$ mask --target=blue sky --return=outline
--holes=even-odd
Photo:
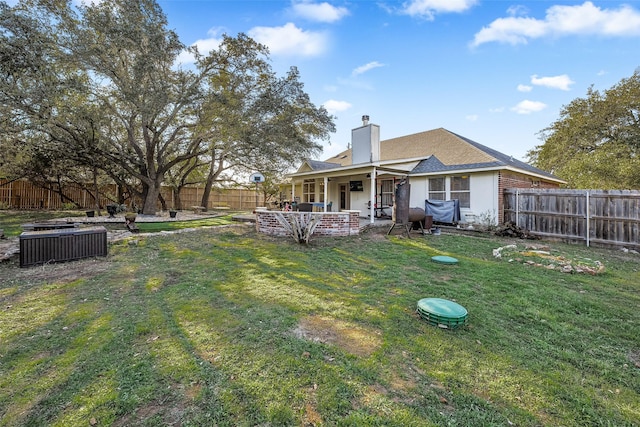
[[[324,1],[308,0],[157,0],[169,19],[169,25],[187,45],[196,44],[203,53],[218,45],[224,33],[234,36],[243,32],[269,47],[274,68],[282,76],[291,65],[299,68],[306,91],[316,105],[323,105],[334,115],[337,128],[319,159],[325,159],[345,149],[350,139],[351,129],[360,125],[362,115],[369,115],[372,123],[380,125],[382,140],[441,127],[523,160],[526,152],[541,143],[537,134],[556,120],[562,107],[578,97],[584,97],[589,86],[605,91],[640,67],[640,2],[596,1],[591,2],[482,0],[413,0],[401,1],[349,0]]]

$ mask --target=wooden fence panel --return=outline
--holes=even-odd
[[[49,190],[33,185],[30,181],[22,180],[10,182],[0,179],[0,207],[15,209],[63,209],[65,203],[70,203],[54,191]],[[236,210],[251,210],[258,206],[265,206],[264,195],[259,193],[257,199],[255,190],[241,189],[215,189],[211,192],[208,209],[219,207],[226,207]],[[70,199],[82,209],[94,209],[95,201],[89,192],[77,186],[70,185],[65,187],[63,192],[66,198]],[[193,206],[200,206],[203,192],[202,188],[196,187],[187,187],[182,189],[181,193],[182,209],[189,209]],[[100,205],[103,209],[107,205],[113,203],[117,200],[117,187],[113,184],[100,186]],[[169,187],[163,187],[161,193],[169,208],[173,208],[173,189]],[[159,201],[156,208],[161,209],[161,205]],[[142,204],[138,200],[137,205]],[[127,201],[130,206],[131,201]]]
[[[504,222],[512,222],[536,235],[572,241],[585,241],[587,245],[594,243],[625,246],[640,247],[640,191],[624,190],[577,190],[555,189],[505,189],[504,194]]]

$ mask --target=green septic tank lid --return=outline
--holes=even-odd
[[[468,312],[464,307],[452,301],[439,298],[423,298],[418,303],[418,308],[433,314],[446,317],[457,318],[467,316]]]
[[[434,256],[430,259],[435,262],[443,264],[456,264],[458,263],[458,259],[452,257],[446,256]]]
[[[425,298],[418,301],[417,307],[417,311],[420,317],[426,320],[433,325],[448,328],[453,328],[465,325],[467,323],[468,313],[466,309],[460,305],[452,301],[438,298]]]

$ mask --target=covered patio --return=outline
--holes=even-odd
[[[360,211],[360,218],[363,223],[372,224],[382,221],[382,224],[390,224],[393,209],[395,185],[400,180],[406,177],[410,169],[386,167],[381,163],[374,164],[343,166],[329,162],[307,161],[297,173],[289,175],[290,183],[282,189],[284,197],[298,206],[311,206],[313,212],[338,212],[348,210]]]

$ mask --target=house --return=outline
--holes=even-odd
[[[369,217],[372,223],[378,218],[391,217],[396,186],[402,179],[410,182],[410,207],[420,207],[424,209],[427,200],[457,200],[460,208],[460,222],[475,223],[481,218],[500,224],[503,218],[502,193],[504,188],[556,188],[566,182],[551,174],[464,137],[442,128],[380,141],[380,126],[369,123],[369,116],[363,116],[363,125],[352,130],[351,148],[325,161],[306,160],[295,173],[289,175],[291,182],[286,197],[294,201],[312,203],[321,208],[331,204],[334,210],[360,210],[360,217]]]

